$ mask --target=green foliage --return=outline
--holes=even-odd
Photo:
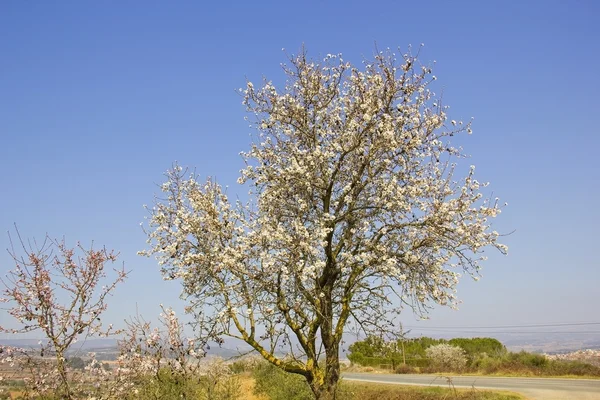
[[[444,343],[447,341],[443,339],[436,339],[428,337],[419,337],[405,340],[403,345],[406,353],[407,358],[426,358],[426,349],[432,346]],[[403,341],[399,340],[400,346],[402,346],[402,342]]]
[[[240,374],[244,372],[247,372],[248,370],[246,363],[245,363],[237,361],[235,362],[233,362],[230,366],[232,373],[236,374]]]
[[[593,376],[600,377],[600,367],[587,363],[578,361],[551,360],[546,366],[545,370],[549,372],[550,374],[560,376],[574,375],[575,376]]]
[[[181,374],[175,373],[167,368],[162,368],[157,375],[143,377],[139,379],[134,389],[121,398],[129,400],[144,400],[148,399],[165,400],[195,399],[210,400],[236,400],[242,398],[239,381],[236,376],[229,376],[220,374],[217,378],[209,373],[204,375]]]
[[[600,376],[600,368],[587,363],[576,361],[550,360],[542,355],[523,351],[515,353],[508,352],[503,344],[494,338],[456,338],[448,340],[425,337],[387,342],[375,337],[370,337],[362,341],[350,345],[348,358],[351,362],[364,366],[391,369],[399,373],[422,372],[438,372],[440,368],[456,372],[467,371],[473,373],[531,376],[563,376],[567,375],[582,376]],[[428,348],[442,344],[446,344],[459,347],[464,350],[467,362],[464,367],[455,367],[435,365],[426,354]]]
[[[446,343],[463,349],[470,363],[480,355],[484,353],[493,356],[500,356],[506,354],[506,347],[496,339],[492,338],[457,338],[449,340],[423,337],[386,342],[379,338],[370,336],[363,341],[353,343],[349,348],[348,360],[358,365],[375,367],[388,366],[394,368],[404,363],[411,366],[424,368],[431,366],[425,351],[430,347]]]
[[[449,345],[458,346],[465,350],[467,357],[471,359],[476,356],[484,353],[493,356],[501,356],[507,352],[506,347],[501,342],[494,338],[455,338],[448,341]]]
[[[508,359],[511,361],[515,361],[523,365],[528,367],[541,368],[548,364],[549,360],[545,356],[538,354],[531,353],[523,351],[516,353],[510,353]]]
[[[488,374],[514,375],[527,376],[600,376],[600,367],[578,361],[550,360],[542,355],[522,351],[517,353],[507,353],[498,357],[491,357],[486,354],[481,355],[475,358],[471,364],[470,371]]]
[[[245,372],[249,372],[253,371],[256,367],[264,362],[264,359],[253,356],[248,357],[243,357],[230,364],[229,367],[232,373],[236,374],[240,374]]]
[[[358,359],[373,357],[383,357],[383,349],[385,342],[380,338],[373,336],[369,336],[363,341],[358,341],[354,343],[349,346],[349,352],[348,358],[351,362],[356,363],[360,363]]]
[[[265,395],[272,400],[309,400],[314,398],[313,394],[304,377],[296,374],[287,373],[271,364],[265,363],[258,364],[252,374],[255,381],[255,393]]]
[[[405,363],[413,367],[424,367],[429,365],[425,352],[427,347],[446,342],[442,339],[436,339],[424,337],[386,342],[380,338],[371,336],[363,341],[356,342],[349,346],[349,353],[348,358],[352,363],[364,366],[382,367],[386,366],[393,369]]]
[[[174,374],[169,370],[165,368],[160,370],[156,376],[148,376],[139,378],[134,390],[129,392],[124,398],[127,399],[163,399],[167,400],[185,398],[195,398],[199,397],[201,390],[198,380],[183,376],[179,374]]]
[[[486,353],[478,356],[472,360],[471,365],[472,370],[481,372],[485,374],[493,374],[499,371],[503,362],[501,358],[495,357],[491,357]]]

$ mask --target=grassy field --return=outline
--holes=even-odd
[[[434,387],[411,386],[403,385],[345,381],[341,380],[337,400],[525,400],[523,396],[512,392],[500,391],[488,391],[473,389],[462,389]],[[297,390],[289,390],[298,384],[290,380],[281,383],[275,391],[271,386],[258,395],[254,389],[256,382],[252,375],[247,373],[241,375],[240,381],[244,395],[243,399],[254,400],[283,400],[287,399],[306,400],[312,398],[308,392]]]
[[[491,391],[485,391],[473,389],[457,389],[434,387],[407,386],[401,385],[351,382],[342,382],[340,388],[338,399],[341,400],[524,400],[525,398],[517,394],[509,392]],[[264,394],[257,394],[253,391],[255,383],[253,378],[247,374],[240,376],[240,391],[241,395],[240,400],[271,400],[271,398]],[[0,397],[1,398],[18,399],[21,392],[17,390],[12,390]]]
[[[487,400],[524,400],[523,396],[510,392],[480,390],[474,389],[456,389],[452,387],[426,387],[347,381],[342,380],[339,387],[338,400]],[[217,398],[223,400],[311,400],[312,395],[306,384],[301,377],[285,373],[269,365],[262,365],[255,369],[232,375],[231,385],[233,390],[229,394],[221,393]],[[144,400],[157,397],[148,396],[153,393],[164,392],[160,397],[167,400],[180,398],[179,392],[171,390],[165,386],[174,383],[167,380],[159,384],[162,388],[156,387],[156,383],[150,385],[144,391],[141,387],[138,396],[128,392],[126,398],[130,400]],[[6,389],[0,395],[0,399],[17,399],[22,392],[22,383],[18,381],[4,381],[2,386]]]
[[[524,365],[519,363],[500,363],[489,368],[483,368],[478,370],[472,369],[465,369],[460,371],[426,368],[412,367],[402,368],[402,365],[395,370],[389,368],[367,367],[357,365],[347,367],[343,370],[349,372],[361,372],[411,374],[432,374],[448,376],[458,375],[465,376],[484,376],[507,377],[535,377],[575,379],[600,379],[600,368],[589,364],[578,362],[550,361],[548,365],[539,366]]]

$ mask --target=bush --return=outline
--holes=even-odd
[[[471,364],[471,368],[476,371],[482,372],[486,374],[492,374],[498,372],[503,364],[503,359],[499,358],[491,357],[486,354],[483,354],[474,359]]]
[[[134,389],[129,392],[124,398],[129,399],[158,399],[173,400],[183,398],[197,398],[201,395],[201,390],[198,379],[194,379],[177,374],[172,373],[169,369],[163,367],[156,375],[140,377],[136,380]]]
[[[550,374],[555,375],[564,375],[587,376],[600,376],[600,367],[587,363],[579,361],[550,360],[549,361],[545,368]]]
[[[314,398],[313,394],[305,378],[299,375],[285,372],[279,368],[267,363],[261,363],[253,370],[253,377],[255,380],[255,386],[254,391],[257,395],[261,394],[265,395],[272,400],[310,400]]]
[[[467,362],[464,349],[447,344],[437,344],[426,349],[426,356],[430,359],[432,367],[445,371],[458,371],[463,370]]]
[[[475,357],[484,353],[494,357],[499,357],[505,355],[507,352],[505,346],[499,341],[497,339],[484,337],[485,338],[455,338],[448,341],[448,344],[460,347],[466,352],[467,357],[471,360]]]
[[[409,365],[401,364],[396,368],[395,373],[400,374],[410,374],[415,373],[417,372],[416,368],[413,367]]]
[[[355,364],[383,368],[387,366],[394,368],[405,361],[409,366],[433,369],[437,367],[431,366],[426,356],[426,349],[440,344],[447,344],[464,349],[469,366],[478,357],[484,354],[497,358],[504,357],[507,353],[505,346],[495,338],[456,338],[449,340],[424,337],[397,340],[389,342],[382,341],[383,339],[371,336],[362,341],[356,342],[349,346],[348,359]]]
[[[486,355],[482,355],[474,359],[471,365],[471,370],[487,374],[512,374],[532,376],[562,376],[566,375],[585,376],[600,376],[600,368],[584,362],[578,361],[551,360],[542,355],[522,351],[517,353],[509,353],[501,357],[492,358]]]
[[[234,374],[238,374],[246,372],[252,371],[259,365],[263,362],[263,359],[255,356],[245,356],[238,359],[234,362],[229,365],[229,367]]]
[[[549,360],[543,355],[537,354],[522,351],[518,353],[510,353],[510,359],[519,363],[525,366],[537,368],[542,368],[547,364]]]
[[[241,387],[238,377],[232,374],[228,366],[220,359],[207,361],[196,373],[177,371],[167,367],[161,368],[158,373],[139,377],[135,380],[133,388],[123,398],[130,400],[151,399],[171,400],[190,399],[225,400],[237,400],[242,398]]]

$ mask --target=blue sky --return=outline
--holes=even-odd
[[[354,64],[373,54],[375,42],[379,48],[425,44],[420,60],[427,63],[435,61],[439,88],[454,120],[474,118],[474,135],[463,142],[481,181],[490,181],[493,192],[509,204],[495,225],[500,232],[516,231],[504,241],[511,247],[507,258],[491,252],[480,282],[466,280],[460,284],[461,311],[434,309],[430,321],[417,326],[476,326],[598,321],[600,267],[595,249],[599,223],[600,171],[597,160],[600,143],[598,134],[600,50],[599,3],[584,0],[511,2],[454,1],[404,2],[395,1],[261,2],[31,2],[5,1],[0,3],[0,231],[7,232],[17,223],[24,237],[65,236],[68,242],[94,243],[118,250],[131,276],[111,300],[107,320],[118,321],[138,311],[149,318],[159,312],[159,303],[181,306],[178,283],[162,281],[155,261],[135,256],[146,244],[140,225],[164,172],[175,161],[194,168],[203,176],[214,176],[236,194],[235,180],[243,163],[237,154],[250,143],[245,111],[235,90],[250,80],[259,81],[263,75],[280,83],[284,77],[278,64],[286,60],[282,48],[293,54],[304,44],[313,57],[340,52]],[[0,274],[13,267],[7,253],[0,253]],[[8,236],[0,233],[0,248],[8,248]],[[406,324],[415,325],[415,318],[407,312]],[[8,316],[0,312],[0,325],[8,322]]]

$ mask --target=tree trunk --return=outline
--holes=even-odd
[[[340,376],[339,349],[339,345],[337,343],[331,348],[326,350],[326,359],[325,370],[320,368],[316,371],[319,376],[315,376],[309,384],[316,400],[336,400],[337,388]]]
[[[337,381],[333,381],[325,377],[322,383],[315,383],[311,384],[311,390],[312,390],[316,400],[336,400],[337,388]]]
[[[63,351],[57,351],[56,354],[57,365],[56,367],[59,374],[60,380],[59,391],[61,392],[60,395],[63,399],[73,399],[73,394],[71,390],[70,384],[68,380],[67,367]]]

